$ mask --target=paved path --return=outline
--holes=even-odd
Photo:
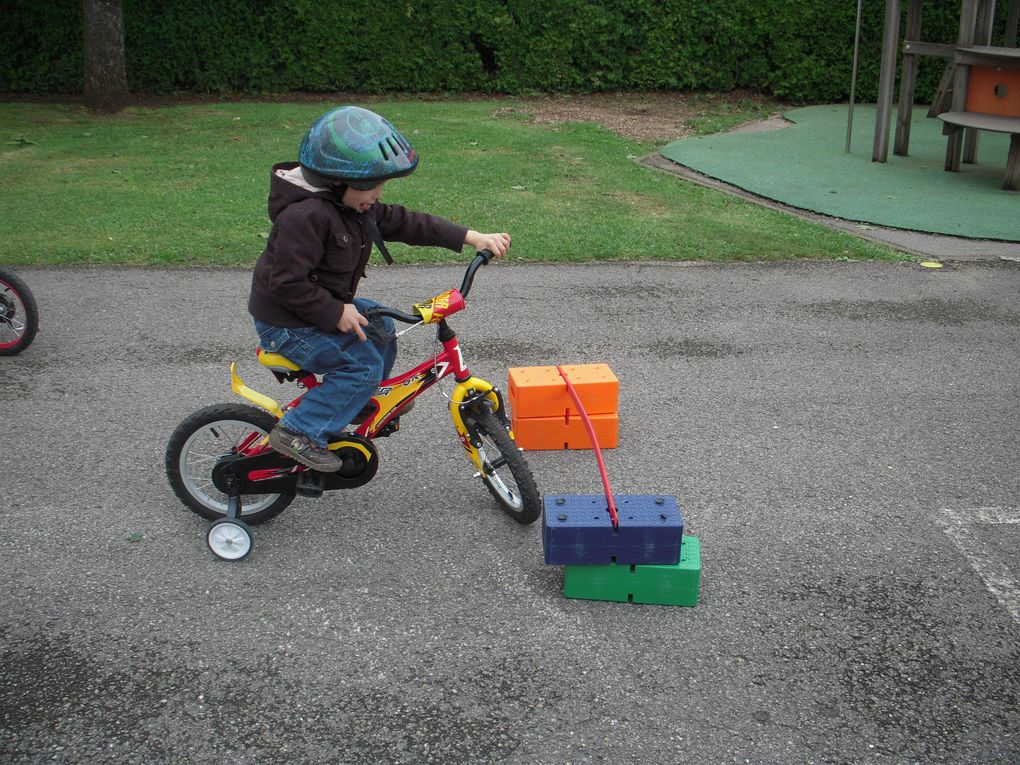
[[[20,357],[0,359],[4,439],[0,489],[0,761],[118,763],[932,763],[1015,763],[1020,755],[1020,553],[1020,265],[981,261],[931,271],[910,264],[852,263],[733,265],[492,266],[480,273],[468,311],[456,318],[464,351],[476,374],[503,380],[507,366],[607,361],[622,379],[620,447],[605,454],[616,492],[675,494],[704,551],[701,602],[693,609],[575,601],[561,597],[561,571],[542,565],[540,527],[520,528],[500,515],[472,474],[434,391],[420,403],[400,434],[381,443],[380,475],[362,489],[299,502],[256,531],[251,558],[235,566],[215,560],[204,546],[205,522],[184,510],[167,487],[161,463],[165,440],[180,418],[202,405],[229,400],[228,364],[235,359],[250,385],[278,396],[280,387],[255,365],[244,303],[248,276],[240,271],[19,269],[39,298],[44,324],[36,343]],[[460,282],[460,267],[373,268],[365,293],[405,306]],[[548,492],[596,493],[600,487],[591,452],[529,453],[538,482]],[[404,360],[434,347],[426,332],[406,337]]]

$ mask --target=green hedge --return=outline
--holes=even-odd
[[[425,92],[582,92],[620,90],[752,90],[793,102],[828,102],[846,99],[849,93],[856,2],[826,0],[445,0],[371,3],[313,0],[123,0],[129,88],[148,93],[280,93],[290,91]],[[6,10],[0,46],[0,91],[41,94],[80,93],[82,64],[82,5],[80,0],[19,0]],[[863,101],[876,97],[885,0],[866,0],[858,94]],[[955,41],[959,0],[926,1],[923,39],[938,42]],[[929,100],[942,71],[941,60],[923,59],[917,99]],[[999,0],[1001,26],[1007,0]]]

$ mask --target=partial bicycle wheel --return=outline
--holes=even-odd
[[[33,294],[22,279],[6,269],[0,269],[0,356],[14,355],[19,353],[29,346],[37,335],[39,320],[37,305]]]
[[[213,479],[213,469],[222,457],[243,453],[260,445],[276,423],[275,417],[262,410],[239,404],[217,404],[198,411],[188,417],[176,428],[167,445],[165,463],[168,479],[176,495],[189,509],[207,519],[216,520],[226,517],[229,497],[217,488]],[[294,499],[296,491],[292,486],[288,491],[258,495],[242,495],[241,500],[241,518],[248,523],[257,524],[273,518],[285,509]]]
[[[507,514],[520,524],[529,524],[538,519],[542,511],[540,494],[531,471],[523,454],[497,416],[487,408],[481,407],[470,416],[482,442],[479,452],[483,464],[482,479],[490,492]]]

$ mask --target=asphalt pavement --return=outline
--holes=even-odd
[[[379,442],[381,469],[366,487],[297,501],[275,520],[254,528],[255,548],[243,563],[220,562],[204,546],[207,522],[183,508],[166,483],[162,453],[177,422],[203,405],[231,401],[229,363],[251,387],[283,399],[283,388],[254,362],[254,335],[244,308],[249,274],[243,270],[18,269],[38,297],[43,329],[22,356],[0,359],[4,439],[0,472],[0,759],[6,763],[981,763],[1017,763],[1020,751],[1020,263],[991,260],[950,262],[938,270],[907,263],[494,265],[480,271],[467,310],[452,320],[473,373],[505,385],[508,366],[607,362],[620,379],[620,445],[604,454],[615,492],[675,494],[690,533],[701,540],[703,572],[698,606],[685,608],[566,599],[560,569],[543,565],[540,523],[521,528],[500,513],[463,455],[439,390],[426,392],[397,435]],[[460,283],[461,266],[377,267],[363,284],[363,294],[403,308]],[[528,452],[543,492],[593,494],[601,488],[592,451]],[[404,336],[399,364],[426,357],[436,345],[429,329]]]

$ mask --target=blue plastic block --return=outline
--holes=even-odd
[[[675,498],[667,495],[614,495],[620,526],[614,530],[604,495],[551,495],[544,498],[544,518],[543,541],[546,565],[662,564],[676,564],[680,556],[683,520]]]

